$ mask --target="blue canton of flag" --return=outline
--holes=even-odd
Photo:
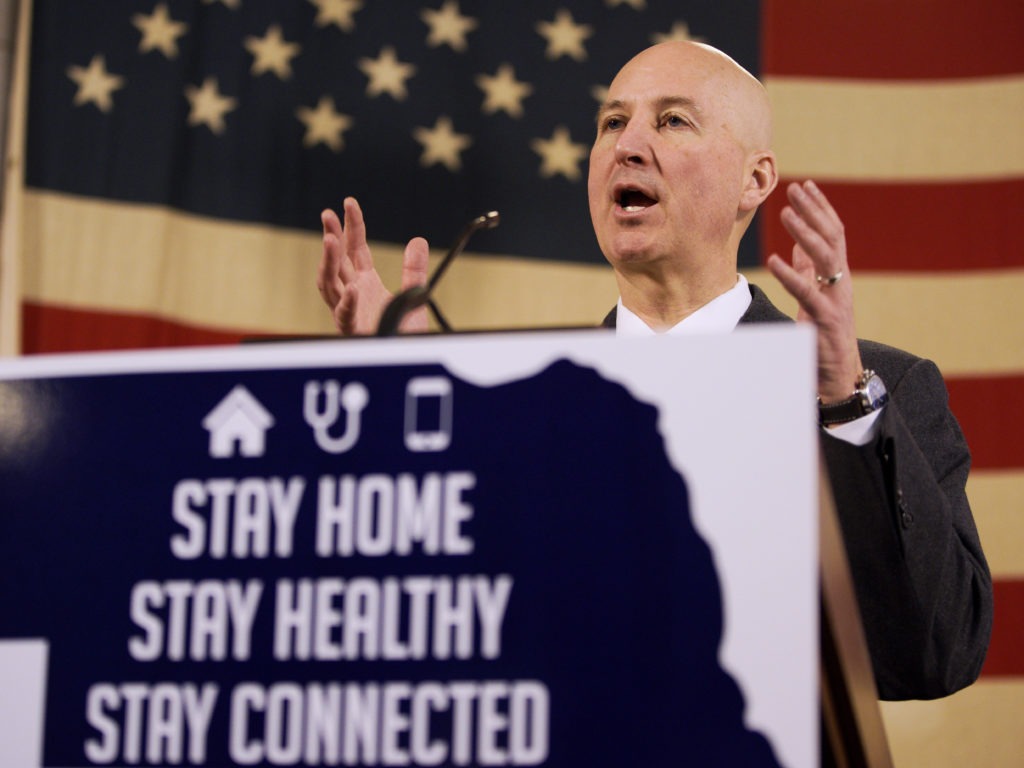
[[[158,205],[213,218],[309,230],[317,228],[319,211],[353,194],[361,201],[374,239],[400,243],[421,234],[444,248],[468,219],[490,209],[501,211],[503,227],[474,241],[474,250],[553,260],[601,263],[586,207],[586,164],[602,90],[625,61],[652,42],[677,37],[705,40],[727,51],[756,75],[759,57],[759,6],[755,0],[688,2],[633,0],[498,3],[473,0],[386,2],[367,0],[222,0],[142,2],[107,0],[101,4],[40,0],[34,2],[26,175],[27,187],[109,200]],[[756,235],[748,235],[742,263],[756,264]]]

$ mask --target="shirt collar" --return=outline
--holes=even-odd
[[[752,300],[747,281],[743,275],[737,275],[736,285],[706,304],[669,329],[659,332],[652,329],[634,313],[624,306],[620,297],[618,303],[616,317],[616,336],[628,337],[664,335],[682,335],[698,333],[727,333],[733,330],[748,308]]]

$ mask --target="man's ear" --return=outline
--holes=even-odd
[[[770,151],[764,151],[752,156],[740,203],[740,211],[751,211],[756,210],[775,188],[778,182],[778,175],[774,153]]]

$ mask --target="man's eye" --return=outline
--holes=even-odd
[[[608,117],[603,122],[603,128],[606,130],[616,131],[624,127],[625,123],[621,118],[615,117]]]
[[[672,128],[682,128],[690,125],[688,120],[679,115],[673,114],[669,114],[664,117],[662,121],[664,126],[665,125]]]

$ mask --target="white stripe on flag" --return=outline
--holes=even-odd
[[[961,80],[916,82],[821,79],[768,76],[765,81],[775,112],[775,148],[783,176],[827,179],[892,181],[989,180],[1024,176],[1024,76]]]

